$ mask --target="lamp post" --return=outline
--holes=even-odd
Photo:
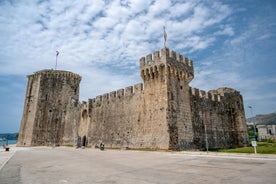
[[[207,153],[208,155],[209,147],[208,139],[207,128],[207,121],[208,123],[207,118],[207,116],[206,116],[208,108],[206,104],[205,105],[204,103],[203,108],[201,112],[201,117],[204,127],[205,141],[205,145]]]
[[[209,144],[208,146],[208,141],[207,130],[206,123],[204,123],[205,139],[205,142],[207,154],[208,154]]]
[[[256,126],[255,121],[253,121],[254,131],[254,135],[255,141],[257,141],[256,132]],[[253,119],[253,107],[251,106],[247,106],[250,108],[252,117]]]

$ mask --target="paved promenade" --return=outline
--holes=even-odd
[[[25,148],[11,147],[11,152],[0,151],[0,161],[1,165],[0,176],[0,184],[11,184],[15,183],[30,184],[68,183],[72,184],[85,183],[124,184],[153,184],[157,183],[161,184],[174,183],[184,184],[233,183],[237,184],[242,183],[262,183],[270,184],[275,183],[276,179],[276,156],[253,155],[221,154],[209,153],[209,154],[198,152],[161,152],[139,151],[111,150],[101,151],[97,149],[79,149],[64,147],[59,147],[53,148],[47,147]]]

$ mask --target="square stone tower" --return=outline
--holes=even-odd
[[[168,139],[162,143],[167,145],[167,149],[184,149],[190,147],[193,141],[193,130],[190,105],[189,82],[194,78],[194,70],[192,61],[173,51],[171,51],[167,48],[163,48],[161,51],[161,56],[159,51],[156,51],[153,56],[151,54],[140,59],[140,66],[141,76],[144,82],[144,89],[147,106],[146,112],[150,112],[145,121],[150,122],[155,129],[158,130],[158,125],[163,128],[164,132],[160,132],[159,137],[165,137]]]

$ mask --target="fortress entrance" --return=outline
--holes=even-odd
[[[88,113],[86,109],[85,109],[81,112],[81,116],[80,125],[78,131],[78,135],[79,135],[81,140],[80,141],[80,146],[84,147],[87,146],[88,142],[88,139],[86,135],[88,135]]]
[[[86,143],[86,136],[83,136],[82,141],[82,145],[84,148],[87,144]]]

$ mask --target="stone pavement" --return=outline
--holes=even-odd
[[[211,183],[275,183],[276,179],[276,155],[270,155],[224,154],[195,152],[161,152],[139,151],[115,150],[109,150],[101,151],[97,149],[79,149],[64,147],[57,147],[55,148],[47,147],[21,148],[13,147],[9,153],[1,151],[0,154],[1,165],[3,165],[3,160],[8,159],[13,156],[0,171],[0,183],[3,184],[23,183],[21,184],[54,183],[102,183],[123,184],[134,183],[149,184],[158,183],[162,184],[169,183],[202,183],[206,184]]]
[[[16,151],[21,150],[27,150],[31,148],[16,147],[16,145],[9,145],[10,149],[10,151],[5,151],[1,145],[0,150],[0,172],[1,170],[4,166],[12,157],[15,153]]]
[[[1,146],[0,153],[0,171],[3,167],[13,155],[15,152],[15,150],[9,151],[5,151]]]

